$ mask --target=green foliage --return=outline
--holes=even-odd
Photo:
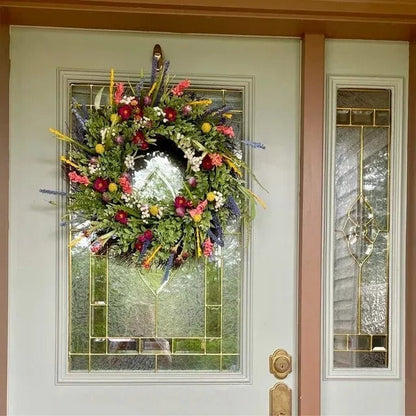
[[[251,212],[250,205],[254,200],[253,195],[247,190],[244,175],[245,164],[231,151],[234,147],[232,128],[226,124],[225,109],[211,108],[209,100],[201,100],[186,92],[188,84],[184,81],[173,87],[169,85],[167,73],[158,75],[156,84],[150,89],[142,89],[139,96],[129,96],[121,85],[117,85],[108,105],[100,108],[90,108],[87,120],[80,120],[85,134],[79,139],[79,144],[70,147],[66,158],[63,162],[68,170],[71,189],[67,210],[80,220],[77,230],[82,229],[90,238],[92,250],[97,253],[103,253],[110,249],[117,254],[124,254],[144,261],[146,266],[164,264],[173,253],[177,267],[188,257],[200,257],[204,250],[204,241],[214,234],[221,241],[221,231],[225,226],[233,210],[231,200],[244,216],[249,217]],[[160,200],[147,194],[141,189],[133,189],[133,175],[137,161],[148,153],[158,149],[160,137],[169,142],[176,153],[182,154],[187,166],[182,189],[171,199]]]

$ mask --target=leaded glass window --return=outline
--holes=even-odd
[[[389,327],[389,287],[390,221],[391,107],[391,93],[390,89],[339,88],[337,92],[336,127],[334,171],[334,209],[335,213],[333,259],[333,332],[334,368],[387,368],[389,359],[388,349]]]
[[[69,248],[70,265],[69,270],[69,372],[121,371],[125,370],[143,372],[195,371],[240,372],[241,316],[241,303],[244,245],[243,227],[237,220],[225,229],[224,248],[217,248],[212,258],[198,263],[191,262],[172,272],[167,284],[161,284],[163,270],[144,273],[133,265],[117,261],[110,255],[100,256],[91,254],[82,240],[78,245]],[[133,185],[161,197],[175,193],[182,182],[181,177],[183,168],[179,159],[168,153],[156,152],[137,169]],[[211,99],[214,104],[230,106],[233,115],[232,124],[237,137],[241,137],[243,126],[243,95],[241,91],[230,89],[195,89],[195,93]],[[86,106],[93,105],[95,95],[103,85],[79,84],[71,85],[70,96]],[[78,236],[73,232],[69,239],[73,239]]]

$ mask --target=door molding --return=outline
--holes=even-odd
[[[406,172],[406,136],[403,85],[405,79],[398,77],[361,77],[328,75],[327,90],[327,111],[325,147],[325,209],[323,230],[324,238],[324,268],[323,272],[325,291],[323,306],[324,323],[323,346],[323,357],[324,369],[323,374],[325,379],[367,379],[372,378],[377,379],[400,378],[403,360],[404,318],[405,234],[406,204],[405,194]],[[390,151],[390,216],[388,302],[388,368],[366,368],[334,369],[333,364],[333,301],[334,227],[335,222],[334,213],[334,175],[336,124],[336,111],[337,91],[341,88],[356,88],[387,89],[391,91],[391,117],[392,121],[389,147]]]
[[[56,379],[57,384],[119,385],[152,384],[230,384],[252,384],[252,326],[253,308],[252,295],[253,289],[252,268],[250,257],[252,251],[253,239],[241,248],[244,253],[241,296],[240,351],[240,359],[241,371],[236,373],[196,372],[154,373],[133,371],[113,372],[108,373],[98,372],[85,373],[68,371],[68,322],[69,300],[68,274],[70,268],[68,262],[68,236],[66,228],[59,225],[60,219],[64,217],[65,211],[65,204],[59,204],[59,212],[57,216],[58,256],[58,301],[56,305],[58,336],[56,347],[57,366]],[[199,87],[224,89],[231,88],[242,92],[243,96],[244,128],[244,137],[248,140],[253,140],[255,128],[254,123],[254,113],[255,105],[254,98],[255,76],[235,76],[216,74],[208,76],[174,73],[177,79],[191,78],[193,87]],[[83,83],[108,83],[109,75],[108,71],[96,71],[79,69],[75,70],[59,68],[57,72],[57,125],[60,131],[64,131],[70,111],[70,89],[72,84]],[[137,79],[137,73],[118,71],[116,81],[132,80]],[[66,190],[66,182],[57,165],[57,175],[61,192]],[[251,234],[250,225],[243,230],[243,242]],[[57,158],[64,152],[65,146],[59,142]],[[250,163],[252,152],[247,148],[247,162]]]

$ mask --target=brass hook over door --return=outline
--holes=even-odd
[[[153,49],[153,59],[154,57],[157,61],[157,66],[156,68],[158,72],[162,67],[164,63],[164,59],[162,49],[160,45],[158,44],[156,44]]]

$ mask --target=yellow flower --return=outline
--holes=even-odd
[[[95,147],[95,151],[99,154],[103,154],[105,152],[105,148],[104,145],[100,144],[97,144]]]
[[[206,199],[210,202],[214,201],[215,200],[215,196],[214,192],[209,192],[206,197]]]
[[[113,124],[117,123],[120,119],[120,117],[117,113],[113,113],[112,115],[111,113],[110,119]]]
[[[116,192],[118,188],[116,183],[110,183],[108,186],[109,193],[110,192]]]
[[[195,214],[193,217],[194,222],[198,222],[197,223],[201,221],[202,217],[202,215],[200,214]]]
[[[204,122],[201,127],[202,132],[205,133],[209,133],[211,130],[212,129],[212,125],[210,123],[206,122]]]
[[[231,119],[233,115],[230,113],[223,113],[223,117],[228,118],[226,119]]]
[[[150,205],[149,211],[151,215],[156,216],[158,215],[159,211],[159,209],[157,205],[152,205],[151,207]]]

